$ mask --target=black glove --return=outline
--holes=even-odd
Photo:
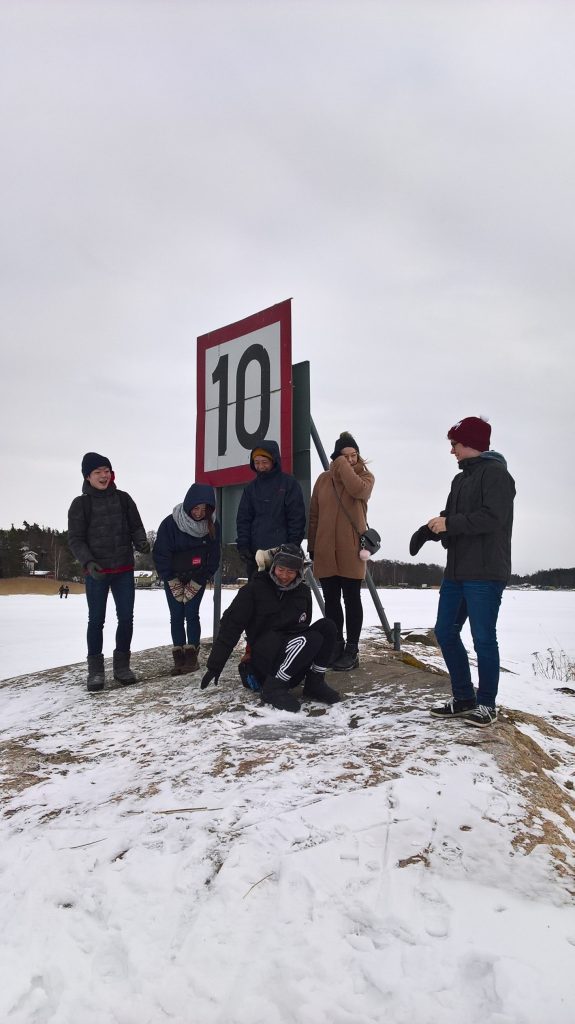
[[[142,554],[149,554],[151,550],[150,544],[147,540],[141,544],[137,550]]]
[[[102,567],[94,561],[89,561],[86,565],[86,570],[89,575],[95,580],[99,580],[104,579],[106,574],[102,571]]]
[[[313,563],[314,559],[314,554],[313,550],[309,550],[308,548],[308,557]]]
[[[432,532],[427,525],[423,525],[414,533],[410,541],[409,547],[409,551],[412,556],[415,556],[426,542],[430,540],[436,541],[440,540],[440,536]]]
[[[254,558],[254,556],[250,550],[246,548],[240,547],[242,548],[238,548],[238,553],[242,559],[242,560],[247,561],[252,561]]]
[[[214,685],[218,684],[219,677],[219,673],[216,673],[210,670],[208,670],[204,675],[201,681],[200,685],[202,690],[208,686],[213,679]]]

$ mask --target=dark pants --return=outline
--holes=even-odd
[[[501,600],[505,584],[498,581],[460,581],[444,580],[441,586],[435,633],[451,678],[453,697],[459,701],[473,700],[475,696],[467,653],[461,639],[461,629],[468,618],[477,660],[479,683],[477,695],[477,704],[495,708],[500,666],[496,627]]]
[[[308,669],[312,667],[319,672],[324,672],[330,662],[335,642],[335,625],[329,619],[323,618],[315,622],[307,629],[289,638],[283,645],[275,660],[274,666],[271,674],[287,683],[289,687],[295,687],[302,681]],[[252,653],[252,664],[257,675],[262,678],[267,674],[263,666],[258,667],[257,642]]]
[[[133,631],[133,616],[135,592],[134,575],[133,571],[127,571],[122,573],[106,575],[104,579],[96,580],[87,575],[85,583],[89,614],[87,634],[88,656],[101,654],[103,649],[103,630],[105,621],[108,592],[111,590],[115,604],[118,622],[116,634],[116,650],[129,653]]]
[[[191,600],[185,603],[177,601],[173,596],[166,581],[164,587],[170,612],[170,623],[173,646],[183,646],[187,643],[196,646],[200,643],[201,629],[199,611],[202,598],[205,590],[204,585]]]
[[[351,579],[339,576],[333,576],[320,579],[325,603],[325,616],[334,622],[336,627],[336,640],[344,640],[344,615],[341,603],[342,595],[345,608],[345,617],[347,644],[359,645],[363,619],[363,609],[361,597],[362,580]]]

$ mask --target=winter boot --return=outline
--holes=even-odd
[[[320,673],[313,670],[309,669],[306,675],[303,691],[303,698],[317,701],[325,703],[329,705],[335,704],[341,700],[340,694],[326,683],[324,673]]]
[[[105,685],[104,662],[103,654],[88,656],[87,661],[88,666],[87,689],[90,692],[97,692],[103,690]]]
[[[184,665],[182,674],[188,674],[197,671],[199,667],[198,659],[199,645],[185,645],[184,650]]]
[[[262,687],[262,701],[269,704],[278,709],[293,712],[298,712],[301,706],[299,701],[289,692],[289,688],[287,683],[272,676],[267,676]]]
[[[114,650],[113,655],[113,671],[114,679],[124,685],[135,683],[137,679],[130,667],[130,652]]]
[[[345,647],[345,643],[344,639],[336,639],[333,650],[331,658],[329,662],[328,667],[332,667],[335,661],[336,661],[343,655]]]
[[[359,664],[358,645],[350,642],[346,643],[344,651],[337,660],[332,663],[331,668],[335,671],[349,671],[357,668]]]
[[[170,676],[178,676],[183,674],[185,661],[184,650],[183,646],[175,646],[172,651],[174,666],[170,672]]]

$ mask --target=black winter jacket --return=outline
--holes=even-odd
[[[204,585],[212,579],[219,565],[221,552],[220,531],[220,523],[215,522],[215,536],[212,540],[208,533],[205,537],[196,537],[181,530],[177,525],[172,514],[164,519],[159,527],[153,550],[154,561],[158,574],[164,582],[176,577],[185,583],[193,579],[197,583]],[[194,484],[188,491],[183,503],[184,509],[188,512],[193,506],[205,503],[213,507],[215,503],[214,489],[208,485]]]
[[[253,557],[258,549],[268,549],[288,542],[300,545],[305,535],[306,515],[304,500],[300,484],[292,475],[282,472],[278,442],[267,440],[257,446],[270,452],[274,459],[273,468],[267,472],[259,472],[254,480],[245,487],[239,505],[236,522],[238,549],[250,551]],[[249,465],[255,471],[252,456]]]
[[[511,572],[511,539],[513,520],[513,504],[516,491],[514,481],[507,470],[505,458],[498,453],[489,451],[460,463],[461,472],[454,478],[445,510],[440,514],[446,516],[447,533],[441,535],[442,544],[447,549],[446,580],[494,580],[508,582]]]
[[[258,675],[264,676],[272,671],[287,639],[309,628],[312,616],[312,602],[311,591],[304,581],[292,590],[283,590],[274,583],[268,572],[260,572],[242,587],[222,617],[218,634],[207,662],[208,669],[219,675],[244,630],[251,649],[251,658]]]
[[[119,491],[113,482],[103,491],[92,487],[86,479],[82,489],[82,495],[73,500],[68,513],[68,544],[75,558],[85,567],[89,561],[94,561],[106,570],[129,570],[134,568],[134,547],[139,551],[149,549],[145,531],[137,507],[128,493]]]

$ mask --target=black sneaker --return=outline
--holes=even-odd
[[[466,714],[464,720],[465,724],[483,728],[494,724],[497,719],[497,710],[493,707],[482,705],[478,705],[475,709]]]
[[[445,704],[436,706],[430,709],[430,716],[443,719],[449,719],[466,715],[475,710],[477,703],[473,700],[457,700],[453,698]]]

